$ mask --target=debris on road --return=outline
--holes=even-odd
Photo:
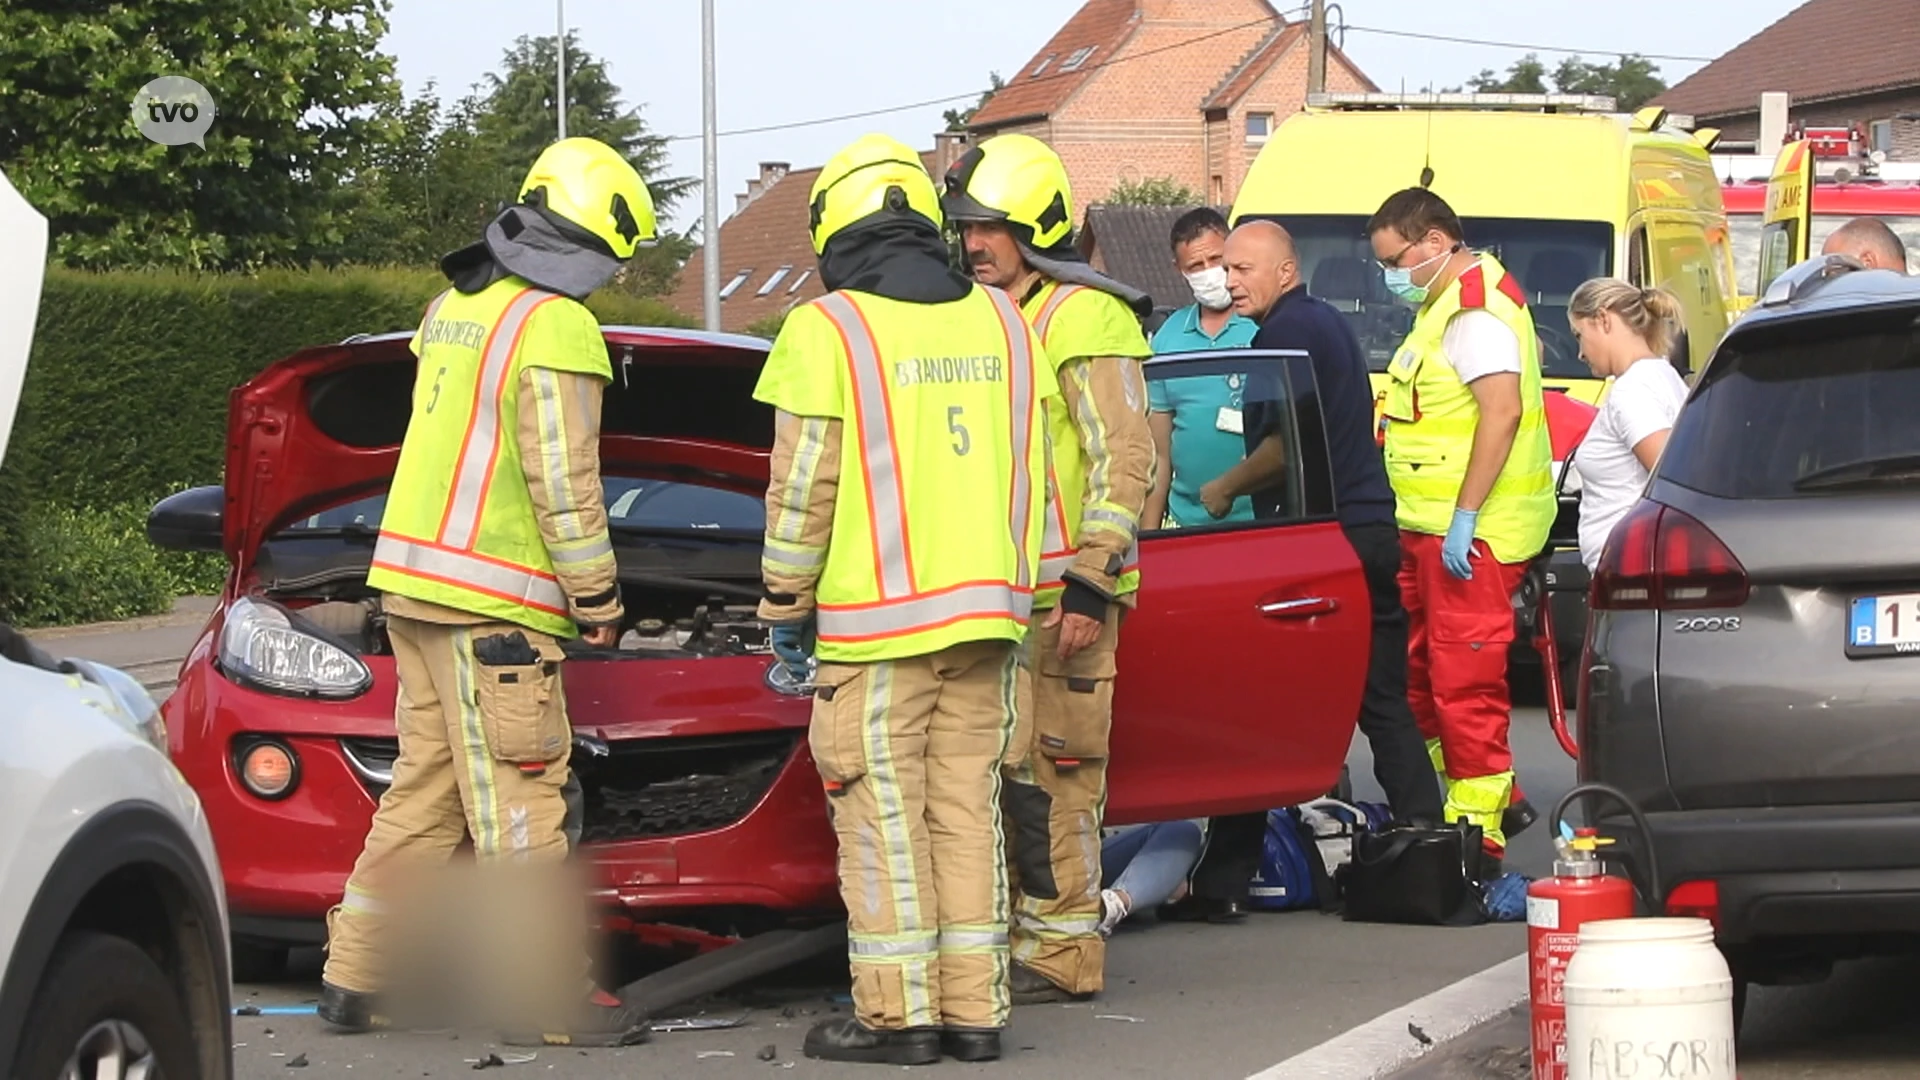
[[[777,1058],[778,1054],[777,1046],[774,1044],[766,1044],[757,1054],[758,1059],[764,1062],[772,1062]]]
[[[650,1029],[654,1032],[692,1031],[726,1030],[745,1026],[750,1016],[750,1012],[734,1017],[698,1017],[669,1019],[651,1022]]]
[[[286,1067],[291,1068],[305,1068],[309,1066],[309,1062],[307,1056],[303,1053],[293,1058],[286,1062]]]
[[[1409,1034],[1424,1046],[1432,1046],[1434,1041],[1420,1026],[1412,1022],[1408,1022],[1407,1029]]]
[[[1132,1023],[1144,1023],[1144,1019],[1120,1014],[1097,1014],[1094,1019],[1101,1020],[1108,1020]]]
[[[733,1051],[723,1050],[708,1050],[701,1051],[696,1055],[697,1059],[703,1059],[721,1057],[731,1058],[736,1056]]]

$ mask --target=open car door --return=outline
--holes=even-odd
[[[0,460],[4,460],[12,423],[17,409],[35,327],[46,262],[48,221],[21,197],[4,174],[0,172],[0,235],[7,236],[11,254],[0,262]]]
[[[1767,188],[1760,246],[1760,256],[1754,298],[1762,297],[1772,281],[1787,269],[1811,256],[1811,225],[1815,158],[1806,139],[1785,144],[1777,156]]]
[[[1191,488],[1240,463],[1250,450],[1273,438],[1284,464],[1272,483],[1235,502],[1224,520],[1186,521],[1142,532],[1140,605],[1124,622],[1117,659],[1108,821],[1120,824],[1264,810],[1322,796],[1336,784],[1352,740],[1365,680],[1371,625],[1367,587],[1358,558],[1335,519],[1328,455],[1311,363],[1304,353],[1237,349],[1157,357],[1145,365],[1155,409],[1175,412],[1171,456],[1177,489],[1192,477]]]

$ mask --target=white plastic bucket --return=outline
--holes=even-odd
[[[1725,960],[1713,942],[1713,928],[1707,920],[1694,918],[1649,918],[1595,921],[1581,925],[1578,945],[1565,973],[1568,1080],[1736,1080],[1736,1065],[1731,976]]]

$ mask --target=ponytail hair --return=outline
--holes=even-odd
[[[1659,288],[1642,289],[1618,278],[1596,278],[1583,283],[1572,295],[1568,308],[1569,320],[1597,318],[1603,312],[1612,314],[1649,345],[1653,356],[1668,356],[1673,349],[1682,317],[1682,310],[1678,299],[1669,291]]]

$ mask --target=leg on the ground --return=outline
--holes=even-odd
[[[1438,821],[1443,810],[1439,781],[1409,701],[1409,620],[1400,582],[1403,551],[1398,529],[1390,524],[1346,528],[1346,534],[1360,559],[1368,587],[1371,607],[1371,635],[1367,679],[1357,726],[1369,742],[1375,775],[1398,819]]]
[[[387,966],[381,962],[389,947],[386,914],[414,871],[444,864],[462,840],[466,829],[440,695],[418,637],[431,626],[392,616],[388,624],[399,687],[396,709],[399,755],[394,765],[392,784],[382,796],[363,849],[348,880],[342,902],[328,913],[327,955],[322,982],[351,995],[368,995],[386,989]],[[369,1016],[347,1026],[363,1026]]]
[[[938,916],[938,1000],[948,1053],[970,1061],[998,1057],[998,1032],[1006,1025],[1009,1009],[1009,912],[1000,803],[1001,764],[1014,728],[1019,671],[1013,642],[980,641],[952,647],[931,658],[938,689],[927,738],[925,814]]]
[[[1463,817],[1482,828],[1488,852],[1498,857],[1506,846],[1501,817],[1510,800],[1513,783],[1512,760],[1508,737],[1512,710],[1507,681],[1507,651],[1515,632],[1510,598],[1525,567],[1494,562],[1482,542],[1476,542],[1473,579],[1456,579],[1436,560],[1422,566],[1422,584],[1430,613],[1433,698],[1441,721],[1441,735],[1448,778],[1446,813],[1449,822]]]
[[[1098,929],[1102,918],[1100,836],[1105,801],[1115,657],[1122,615],[1116,605],[1097,641],[1065,662],[1057,656],[1058,630],[1043,626],[1049,612],[1036,612],[1027,639],[1028,654],[1022,699],[1033,709],[1033,750],[1024,766],[1008,777],[1006,805],[1015,822],[1016,859],[1022,889],[1012,931],[1016,1000],[1037,1000],[1035,976],[1073,996],[1091,995],[1102,990],[1105,942]]]

